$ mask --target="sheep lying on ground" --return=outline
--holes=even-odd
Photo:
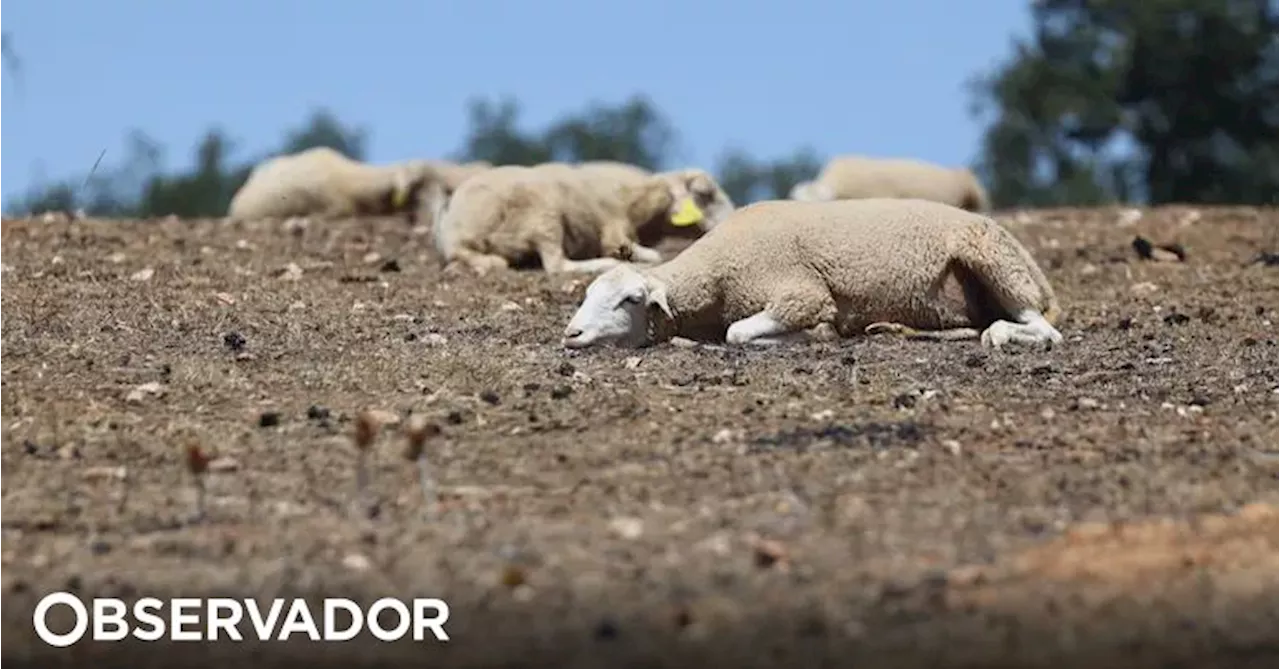
[[[331,218],[362,215],[392,215],[412,211],[422,187],[440,177],[428,161],[415,161],[386,165],[372,165],[352,159],[330,148],[320,147],[268,159],[256,166],[229,204],[228,217],[241,220],[313,216]]]
[[[454,193],[466,180],[473,176],[492,169],[493,165],[486,161],[476,161],[461,163],[439,160],[415,161],[411,163],[420,165],[425,163],[435,178],[429,180],[419,190],[414,217],[419,225],[425,226],[429,229],[434,227],[436,213],[443,210]]]
[[[815,180],[802,182],[794,186],[789,196],[791,200],[810,201],[822,201],[871,198],[915,198],[944,203],[974,212],[986,212],[990,207],[986,191],[973,173],[966,168],[949,168],[913,159],[876,158],[861,156],[839,156],[830,160]]]
[[[536,258],[547,272],[580,271],[597,272],[627,261],[658,263],[663,257],[655,250],[640,244],[637,231],[667,219],[675,225],[710,229],[732,209],[713,178],[701,170],[682,170],[614,181],[601,172],[562,163],[548,163],[531,167],[505,166],[494,168],[468,179],[434,216],[436,247],[445,263],[460,261],[481,275],[493,269],[526,265]]]
[[[479,174],[493,168],[492,164],[486,161],[474,161],[461,163],[439,160],[425,161],[433,168],[443,184],[445,192],[450,195],[467,179],[474,175]]]
[[[902,199],[868,199],[830,202],[763,201],[742,208],[669,262],[650,268],[616,267],[595,278],[562,336],[565,348],[582,348],[606,342],[637,346],[681,336],[695,340],[766,344],[805,338],[818,326],[828,325],[842,338],[864,333],[891,332],[931,339],[979,338],[984,346],[999,348],[1008,343],[1053,346],[1063,339],[1054,326],[1061,313],[1054,290],[1027,250],[1006,230],[988,217],[930,201]]]
[[[625,200],[631,196],[626,189],[640,189],[656,175],[671,180],[677,189],[681,188],[680,182],[705,215],[701,217],[691,209],[683,216],[659,216],[646,220],[633,220],[638,241],[644,246],[651,247],[668,238],[693,239],[699,237],[734,210],[735,205],[714,178],[701,169],[687,169],[656,173],[634,165],[615,161],[596,160],[579,163],[575,165],[599,197],[615,197]]]

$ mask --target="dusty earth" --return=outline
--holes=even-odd
[[[1277,657],[1277,266],[1277,211],[1163,208],[1135,217],[1119,209],[1013,212],[1000,216],[1044,265],[1067,307],[1062,348],[987,353],[976,342],[934,343],[875,338],[758,351],[676,346],[566,353],[557,342],[586,281],[522,271],[482,278],[440,271],[428,238],[396,220],[238,226],[218,221],[11,220],[3,222],[3,660],[42,666],[164,666],[227,663],[362,666],[412,660],[436,666],[890,666],[1273,667]],[[38,598],[60,588],[88,597],[251,596],[442,597],[451,605],[450,642],[246,643],[167,645],[89,642],[55,650],[34,639],[31,613]],[[438,502],[427,504],[395,423],[412,414],[437,422],[444,431],[425,448]],[[369,456],[369,486],[357,495],[353,418],[365,409],[386,422]],[[184,454],[194,444],[210,457],[204,519],[196,521],[196,488]],[[1157,245],[1180,244],[1186,257],[1165,250],[1134,247],[1137,235]]]

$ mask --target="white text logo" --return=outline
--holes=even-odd
[[[177,598],[166,601],[145,596],[134,602],[131,611],[121,599],[96,597],[88,608],[78,597],[66,592],[55,592],[41,599],[34,611],[33,622],[37,635],[50,646],[63,647],[76,643],[88,634],[93,641],[121,641],[130,636],[141,641],[243,641],[247,631],[261,641],[283,641],[304,636],[313,641],[339,642],[354,639],[365,627],[375,639],[387,642],[399,640],[411,631],[414,641],[424,641],[428,629],[437,641],[450,640],[443,627],[449,616],[449,607],[443,600],[434,598],[413,599],[409,605],[395,598],[379,598],[366,611],[350,599],[324,598],[319,626],[305,599],[274,599],[264,613],[254,599],[208,598]],[[51,630],[46,619],[52,609],[59,605],[69,608],[75,618],[71,629],[60,633]]]

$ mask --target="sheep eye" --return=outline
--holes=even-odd
[[[623,298],[623,302],[628,303],[635,304],[639,304],[641,301],[641,297],[638,295],[629,295]]]

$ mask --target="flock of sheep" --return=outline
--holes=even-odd
[[[256,167],[230,204],[228,217],[240,220],[404,214],[429,226],[442,262],[479,273],[540,265],[543,271],[597,274],[563,333],[563,347],[578,349],[599,345],[642,346],[675,338],[762,345],[810,338],[884,333],[939,340],[973,339],[997,349],[1009,344],[1050,348],[1063,340],[1055,326],[1062,313],[1053,288],[1027,249],[988,215],[988,197],[973,173],[912,160],[843,156],[832,159],[814,180],[796,185],[789,198],[737,207],[711,174],[696,168],[656,173],[610,160],[525,166],[418,160],[380,166],[356,161],[325,147],[267,160]],[[653,246],[671,235],[695,240],[669,260]]]

